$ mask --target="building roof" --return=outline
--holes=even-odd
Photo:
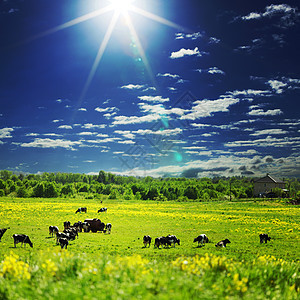
[[[254,182],[257,183],[285,183],[284,181],[280,180],[277,179],[273,177],[268,174],[266,176],[259,179]]]

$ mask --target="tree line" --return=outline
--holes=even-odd
[[[253,196],[253,183],[256,178],[240,177],[233,177],[227,178],[223,177],[209,178],[186,178],[182,177],[174,178],[159,178],[145,177],[123,176],[112,174],[101,170],[98,175],[90,175],[74,173],[15,174],[11,171],[5,170],[0,170],[0,196],[33,197],[47,198],[66,197],[74,197],[81,195],[94,198],[102,195],[106,195],[111,199],[117,199],[121,198],[127,200],[133,199],[142,200],[155,200],[162,201],[175,200],[179,201],[196,200],[222,200],[238,198],[249,198]],[[291,192],[295,194],[300,191],[300,183],[299,179],[287,179],[287,185]],[[277,191],[279,197],[281,191]]]

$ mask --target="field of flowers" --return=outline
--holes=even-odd
[[[193,299],[197,297],[205,299],[300,299],[300,284],[299,241],[300,221],[299,208],[277,201],[211,202],[171,202],[103,200],[103,204],[93,199],[23,199],[2,197],[0,201],[0,228],[10,227],[0,241],[0,299],[126,299],[130,298],[163,299]],[[62,250],[56,244],[54,238],[49,236],[48,229],[49,225],[55,225],[62,229],[64,221],[74,222],[96,217],[113,225],[111,234],[95,233],[80,233],[78,239],[71,241],[67,250]],[[181,241],[181,245],[163,249],[143,248],[142,237],[147,233],[153,238],[174,233]],[[28,234],[34,244],[33,248],[21,248],[19,243],[14,249],[12,236],[15,232]],[[201,233],[205,233],[211,241],[200,249],[192,240]],[[218,249],[214,246],[217,241],[227,238],[232,242],[226,248]],[[268,233],[272,239],[266,244],[259,244],[259,233]],[[75,214],[77,207],[87,206],[87,213]],[[107,213],[96,213],[101,206],[108,207]]]

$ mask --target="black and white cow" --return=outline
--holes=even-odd
[[[100,212],[107,212],[107,208],[105,207],[101,208],[98,210],[98,214]]]
[[[27,235],[23,234],[15,234],[11,237],[14,239],[14,246],[16,249],[16,244],[21,243],[22,243],[21,246],[22,247],[24,243],[24,247],[27,245],[25,244],[29,244],[31,248],[33,248],[33,244],[30,240],[30,239]]]
[[[105,230],[104,233],[106,233],[110,234],[111,233],[112,225],[111,223],[107,223],[105,226]]]
[[[49,226],[49,236],[50,234],[53,238],[53,235],[59,232],[59,228],[56,226]]]
[[[260,243],[268,243],[266,242],[272,240],[270,239],[272,238],[267,235],[269,234],[261,234],[259,235],[260,241]]]
[[[63,248],[67,249],[68,244],[69,246],[68,239],[64,238],[59,238],[59,243],[61,247],[62,250]]]
[[[82,222],[82,227],[84,231],[85,232],[89,232],[90,230],[90,224],[87,222]]]
[[[66,221],[63,223],[64,229],[64,230],[69,229],[71,225],[70,221]]]
[[[80,209],[79,207],[75,213],[79,213],[78,212],[80,213],[83,212],[87,213],[87,208],[85,207],[80,207]]]
[[[0,227],[0,242],[1,240],[1,239],[4,234],[7,230],[8,229],[10,228],[5,228],[1,229]]]
[[[152,238],[148,235],[145,235],[143,238],[144,247],[146,248],[147,245],[149,245],[149,248],[151,243]]]
[[[77,227],[71,227],[67,229],[66,229],[62,232],[67,233],[68,233],[72,235],[77,236],[78,239],[78,231]]]
[[[232,242],[229,241],[229,239],[224,239],[226,240],[222,240],[215,245],[217,247],[226,247],[227,244]]]
[[[201,246],[206,245],[204,244],[209,242],[209,241],[208,237],[204,234],[200,234],[199,236],[195,238],[193,242],[196,243],[194,242],[198,242],[198,248],[200,245],[201,243]]]
[[[179,239],[174,235],[170,235],[170,233],[167,237],[166,235],[166,238],[168,242],[167,244],[170,245],[168,244],[173,244],[173,245],[175,249],[175,244],[181,245],[180,244],[180,239]]]

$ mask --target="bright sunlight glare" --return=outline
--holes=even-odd
[[[131,7],[131,3],[135,0],[110,0],[110,1],[112,4],[114,8],[114,10],[115,10],[121,13],[126,13]]]

